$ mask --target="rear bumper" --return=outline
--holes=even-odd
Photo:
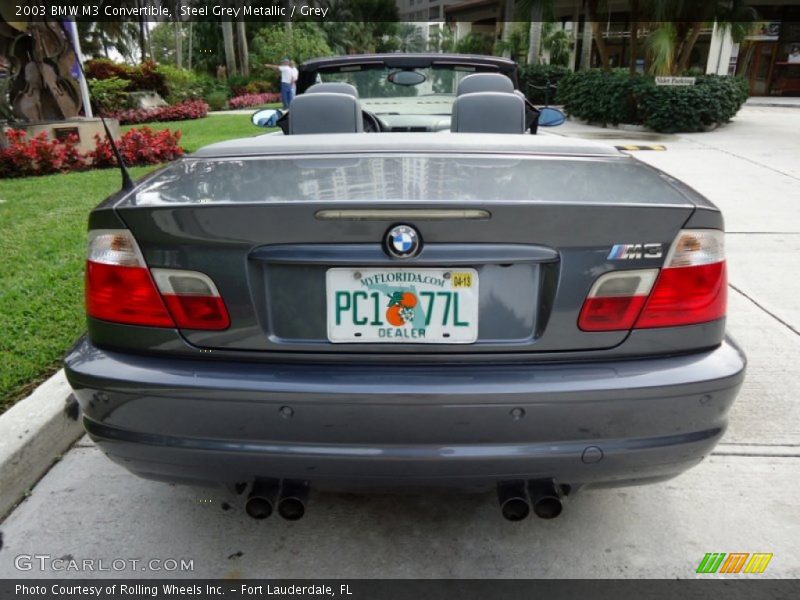
[[[86,429],[110,457],[140,476],[173,481],[237,483],[264,476],[311,480],[316,487],[447,485],[462,487],[480,486],[508,479],[554,478],[560,483],[578,486],[590,484],[617,485],[671,477],[698,463],[718,442],[726,428],[727,414],[741,384],[745,368],[745,357],[730,339],[714,350],[691,355],[630,361],[537,365],[318,365],[292,365],[146,357],[103,351],[83,338],[66,358],[66,372],[83,410]]]

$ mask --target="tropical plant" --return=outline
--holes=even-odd
[[[430,35],[428,43],[428,50],[436,52],[452,52],[454,48],[455,44],[454,30],[450,26],[446,25],[435,29]]]
[[[263,66],[267,64],[278,64],[282,57],[287,56],[299,63],[314,57],[331,55],[332,51],[328,44],[324,31],[316,23],[308,22],[295,22],[291,31],[287,30],[283,24],[272,24],[262,28],[253,38],[251,46],[251,71],[255,76],[272,81],[275,77],[273,70]],[[344,25],[342,22],[336,25]]]
[[[397,26],[396,36],[398,40],[398,50],[402,52],[419,52],[424,50],[426,44],[422,29],[419,26],[412,23],[402,23]]]
[[[122,107],[126,107],[128,103],[128,96],[127,89],[130,83],[129,81],[116,77],[111,77],[106,79],[88,79],[87,82],[89,87],[92,104],[95,110],[99,112],[106,112],[120,109]]]
[[[491,55],[494,47],[494,40],[492,35],[473,31],[469,33],[464,37],[455,43],[455,52],[465,54]]]
[[[515,23],[504,39],[497,40],[494,45],[494,54],[508,56],[519,63],[523,64],[527,61],[529,28],[528,23]]]
[[[695,47],[702,31],[711,28],[715,22],[721,27],[729,29],[734,37],[735,41],[741,41],[748,29],[747,23],[753,22],[757,16],[753,8],[746,6],[746,0],[639,0],[635,5],[637,19],[646,19],[647,26],[652,30],[645,41],[650,73],[661,75],[676,75],[684,72],[689,68]]]
[[[549,27],[543,32],[542,47],[549,52],[550,60],[550,64],[562,66],[568,66],[570,58],[571,39],[568,33],[560,27],[556,27],[554,23],[548,23]]]

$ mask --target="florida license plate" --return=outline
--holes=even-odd
[[[329,341],[336,343],[375,343],[462,344],[473,343],[477,340],[479,299],[477,270],[471,269],[373,269],[331,268],[326,273],[327,329]]]

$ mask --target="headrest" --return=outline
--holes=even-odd
[[[526,129],[525,101],[519,96],[513,93],[482,92],[460,95],[454,100],[451,121],[451,132],[488,133],[524,133]]]
[[[303,94],[294,98],[290,105],[289,118],[289,134],[344,133],[363,132],[363,118],[360,104],[357,98],[346,94],[317,92],[312,94]]]
[[[457,89],[457,96],[470,93],[483,92],[499,92],[512,93],[514,90],[513,82],[505,75],[498,73],[476,73],[464,77],[459,83]]]
[[[358,91],[353,85],[343,82],[327,82],[323,83],[318,83],[311,86],[304,92],[305,94],[316,93],[331,93],[346,94],[358,98]]]

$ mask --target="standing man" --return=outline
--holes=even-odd
[[[281,78],[280,91],[282,104],[284,109],[288,108],[293,98],[293,81],[296,72],[291,65],[291,60],[287,57],[283,57],[279,65],[265,64],[264,66],[278,70]]]
[[[290,60],[290,65],[292,69],[292,98],[296,97],[296,86],[299,75],[299,72],[297,68],[294,60]]]

